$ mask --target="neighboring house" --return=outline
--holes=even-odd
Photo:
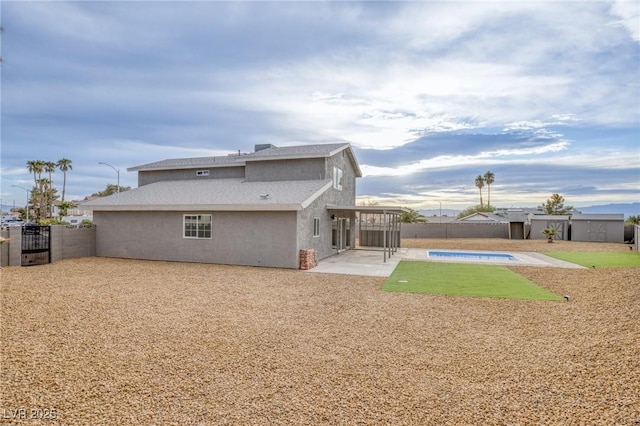
[[[498,209],[495,213],[481,212],[477,212],[458,220],[458,222],[471,223],[496,224],[502,224],[508,227],[508,233],[509,239],[525,239],[528,228],[528,213],[521,209]]]
[[[81,209],[79,206],[83,201],[74,200],[70,202],[74,205],[67,209],[66,215],[61,220],[74,224],[80,223],[83,220],[92,220],[91,212]],[[57,200],[52,203],[52,217],[59,218],[61,213],[60,208],[61,201]],[[93,197],[94,199],[98,197]]]
[[[575,214],[571,216],[571,241],[612,242],[620,243],[624,242],[624,214]]]
[[[449,223],[453,222],[457,220],[456,216],[451,216],[445,215],[441,216],[437,215],[432,215],[430,216],[424,216],[427,221],[427,223],[436,224]]]
[[[509,239],[525,239],[529,238],[530,232],[530,228],[529,213],[534,209],[507,208],[509,209],[498,209],[496,212],[497,215],[503,217],[509,224]]]
[[[458,218],[458,222],[475,223],[504,223],[508,221],[503,217],[493,213],[483,212],[476,212],[472,214],[459,219]]]
[[[340,143],[286,147],[278,147],[268,144],[256,145],[254,153],[216,157],[171,159],[134,167],[127,170],[138,172],[138,188],[85,203],[81,208],[93,210],[94,222],[97,226],[96,249],[97,256],[294,268],[299,268],[301,252],[314,250],[318,260],[354,246],[356,179],[362,175],[350,144]]]

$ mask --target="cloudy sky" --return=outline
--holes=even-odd
[[[169,158],[223,155],[234,151],[251,152],[256,143],[272,143],[279,146],[342,141],[352,143],[365,176],[358,183],[358,196],[365,200],[429,210],[438,207],[459,209],[480,203],[474,177],[489,170],[496,175],[490,192],[493,206],[539,206],[553,193],[561,193],[572,206],[640,201],[640,3],[636,1],[467,2],[143,2],[1,2],[2,35],[1,104],[1,195],[3,204],[24,204],[26,192],[11,185],[31,187],[32,179],[26,168],[26,161],[72,159],[74,169],[68,174],[67,199],[80,199],[116,181],[116,173],[101,161],[120,169],[121,184],[136,187],[136,175],[125,168]],[[54,184],[61,190],[62,174],[54,174]]]

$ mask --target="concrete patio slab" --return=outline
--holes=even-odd
[[[517,262],[509,261],[491,260],[447,259],[428,259],[427,254],[427,249],[400,248],[392,255],[387,257],[385,262],[383,251],[374,249],[357,249],[349,250],[322,260],[316,267],[306,272],[385,277],[390,276],[400,260],[447,262],[493,264],[512,266],[527,266],[573,268],[585,268],[582,266],[549,257],[539,253],[531,252],[518,252],[513,254],[518,258]]]

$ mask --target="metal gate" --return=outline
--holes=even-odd
[[[51,244],[51,234],[49,226],[24,226],[22,229],[22,244],[21,253],[22,251],[21,265],[26,266],[47,264],[51,262],[50,248]]]

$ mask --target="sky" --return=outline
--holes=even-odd
[[[640,202],[640,1],[560,1],[324,2],[212,1],[1,2],[1,196],[3,205],[25,205],[26,191],[34,182],[25,165],[30,160],[72,159],[72,170],[67,173],[66,199],[81,199],[116,182],[118,168],[121,186],[137,187],[137,175],[126,168],[165,159],[221,155],[233,152],[252,152],[255,144],[270,143],[279,146],[343,142],[351,143],[364,175],[357,183],[358,203],[375,203],[423,209],[463,209],[480,203],[475,177],[491,170],[496,177],[491,187],[491,204],[497,207],[535,207],[557,192],[572,206]],[[62,193],[62,172],[55,172],[52,183]]]

